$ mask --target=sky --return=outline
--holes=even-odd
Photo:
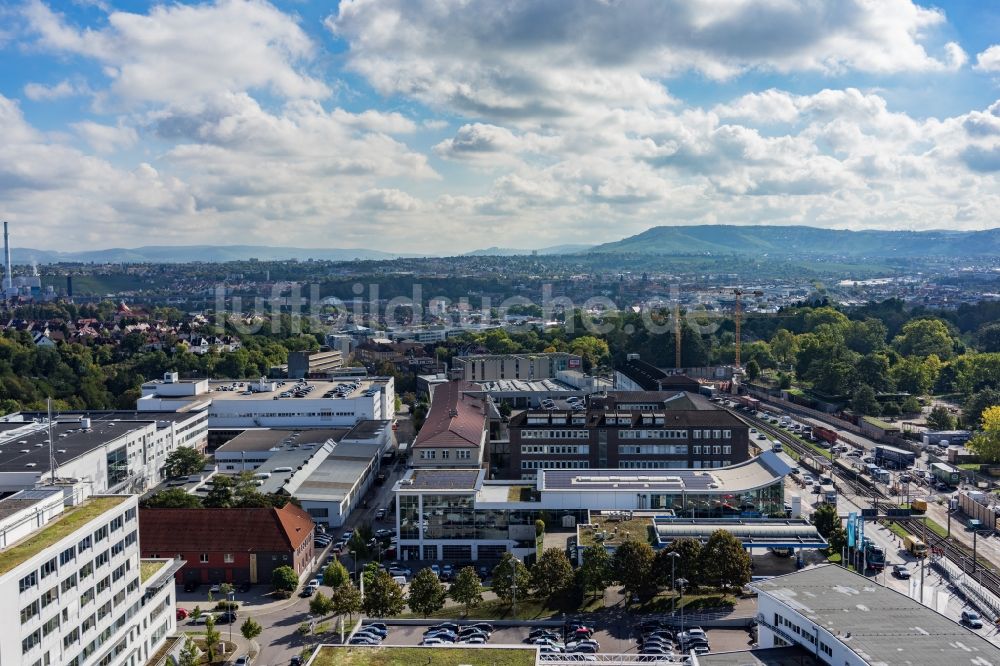
[[[451,254],[492,246],[523,248],[610,242],[662,224],[794,224],[853,229],[982,229],[997,226],[1000,189],[1000,3],[966,0],[933,4],[903,0],[347,0],[340,2],[237,0],[156,3],[126,0],[0,0],[0,218],[12,223],[12,245],[62,251],[147,245],[248,244]]]

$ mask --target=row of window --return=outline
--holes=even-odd
[[[451,458],[451,453],[454,452],[454,459],[459,460],[471,460],[471,451],[467,449],[457,449],[453,450],[447,449],[440,450],[440,459],[447,460]],[[437,459],[437,455],[438,451],[434,449],[421,449],[419,458],[423,460],[432,460]]]
[[[589,439],[590,435],[589,431],[585,429],[556,430],[540,429],[534,429],[530,430],[521,430],[521,440],[530,439]]]
[[[548,461],[542,460],[521,460],[521,470],[532,469],[578,469],[589,468],[589,461],[575,460],[552,460]]]
[[[620,430],[618,434],[620,439],[687,439],[687,430],[647,429],[630,429],[628,430]]]
[[[619,468],[626,469],[680,469],[687,468],[687,462],[682,460],[660,461],[619,461]]]
[[[692,445],[692,454],[695,455],[701,454],[708,455],[714,455],[731,454],[732,450],[731,445]]]
[[[619,454],[630,455],[688,455],[688,445],[669,445],[663,444],[661,445],[627,445],[619,447]]]
[[[796,623],[775,612],[775,626],[779,628],[786,627],[793,633],[799,636],[804,640],[814,646],[817,644],[817,637],[811,629],[801,627]],[[832,658],[833,654],[832,647],[819,639],[818,645],[821,652]]]
[[[570,454],[589,455],[589,445],[521,445],[521,454]]]

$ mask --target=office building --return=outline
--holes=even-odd
[[[467,382],[453,381],[438,386],[434,393],[434,398],[424,423],[413,444],[410,464],[416,467],[476,467],[483,464],[487,452],[488,422],[484,400],[472,397],[466,392],[477,387]]]
[[[529,380],[554,379],[560,371],[582,369],[582,360],[580,356],[561,352],[552,353],[481,355],[460,356],[454,358],[454,372],[456,377],[468,381]]]
[[[181,445],[203,450],[206,446],[207,416],[203,413],[87,412],[55,416],[52,425],[52,456],[56,464],[55,481],[84,494],[114,494],[124,492],[140,492],[164,480],[163,469],[167,456]],[[48,418],[40,414],[21,413],[5,417],[0,423],[0,492],[8,493],[31,488],[43,481],[52,481],[53,473],[50,467]]]
[[[294,351],[288,353],[287,376],[291,379],[314,378],[328,378],[329,374],[343,366],[343,356],[340,350],[327,348],[319,351],[312,350]]]
[[[331,380],[275,380],[237,381],[198,379],[184,380],[178,378],[177,373],[166,373],[164,379],[143,383],[137,405],[138,411],[206,411],[208,415],[208,429],[215,431],[232,431],[233,436],[243,429],[257,427],[325,428],[336,427],[353,427],[358,421],[391,419],[395,412],[394,381],[392,377],[376,378],[347,378]]]
[[[728,468],[651,471],[635,469],[596,469],[590,470],[542,469],[532,484],[515,481],[487,481],[485,469],[412,469],[392,488],[396,498],[399,553],[402,559],[495,560],[507,551],[523,558],[535,552],[534,520],[541,519],[547,524],[569,526],[589,522],[590,511],[650,511],[696,519],[716,519],[736,517],[764,517],[784,513],[784,477],[791,469],[770,451],[753,459]]]
[[[0,608],[0,622],[8,629],[0,643],[0,663],[34,666],[54,665],[65,666],[134,666],[146,663],[177,627],[172,573],[181,563],[171,559],[140,560],[137,496],[119,495],[94,495],[82,500],[57,488],[43,488],[21,492],[0,501],[0,594],[5,602]]]
[[[752,587],[758,591],[758,643],[761,648],[800,646],[825,665],[845,666],[900,664],[1000,664],[1000,648],[983,637],[903,594],[836,565],[824,565],[753,583]]]
[[[737,464],[749,459],[749,427],[727,411],[716,409],[676,408],[696,406],[685,393],[664,394],[659,392],[626,392],[601,398],[592,398],[585,409],[534,411],[522,412],[511,418],[509,425],[510,453],[501,474],[507,478],[532,479],[538,469],[577,469],[600,468],[645,469],[719,468]]]

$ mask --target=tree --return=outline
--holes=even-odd
[[[201,471],[204,467],[206,459],[202,454],[192,447],[186,446],[180,446],[173,451],[166,457],[164,465],[164,474],[168,477],[183,477],[192,475]]]
[[[262,626],[257,621],[252,618],[248,617],[241,626],[240,630],[242,635],[247,641],[251,641],[262,633]]]
[[[445,588],[436,574],[427,567],[418,572],[411,581],[408,599],[408,605],[415,612],[427,617],[443,607],[446,599],[446,592]]]
[[[391,617],[399,614],[406,605],[403,591],[397,582],[386,571],[380,570],[374,575],[371,585],[366,585],[362,608],[369,617]]]
[[[706,583],[724,591],[741,588],[751,581],[751,559],[749,554],[743,547],[741,542],[729,531],[719,529],[712,533],[702,550],[700,560],[701,569]]]
[[[462,569],[458,572],[448,591],[449,596],[456,602],[464,606],[464,615],[468,615],[470,608],[477,606],[482,602],[482,583],[475,569],[470,566]]]
[[[330,596],[331,608],[331,612],[335,615],[345,615],[352,616],[361,610],[362,602],[360,591],[352,582],[349,581],[333,589]]]
[[[535,530],[536,536],[542,536],[545,531],[545,522],[541,519],[536,519],[534,523]]]
[[[755,359],[751,359],[746,366],[746,372],[748,379],[752,382],[758,380],[756,379],[760,376],[761,370],[760,366]]]
[[[852,410],[858,414],[872,416],[878,416],[881,412],[881,408],[878,402],[874,389],[870,386],[863,384],[857,389],[852,397],[851,404]]]
[[[372,550],[368,545],[374,535],[369,524],[362,524],[357,526],[347,544],[347,550],[355,552],[358,559],[370,559]]]
[[[498,408],[499,413],[504,417],[510,417],[512,413],[512,408],[510,404],[507,400],[502,400]]]
[[[142,502],[142,506],[146,508],[202,508],[202,501],[195,495],[191,494],[180,488],[171,488],[155,494]]]
[[[827,538],[829,546],[828,547],[828,552],[840,554],[847,544],[847,535],[846,531],[842,525],[836,525]]]
[[[332,604],[329,598],[318,590],[310,599],[309,604],[310,613],[315,616],[320,617],[326,616],[332,612]]]
[[[994,406],[986,409],[982,414],[981,429],[968,443],[968,447],[980,457],[983,462],[991,464],[1000,462],[1000,406]]]
[[[501,601],[510,604],[515,600],[518,590],[522,596],[526,596],[530,585],[530,575],[524,564],[508,551],[503,556],[492,572],[492,590]]]
[[[599,365],[607,360],[610,357],[608,343],[604,340],[593,336],[587,335],[575,339],[570,342],[569,348],[569,352],[580,356],[583,358],[584,369],[589,370]]]
[[[581,566],[579,572],[582,585],[585,591],[593,592],[595,596],[605,590],[610,583],[612,568],[612,557],[602,545],[594,545],[586,548],[583,553]]]
[[[983,412],[988,408],[992,406],[1000,405],[1000,390],[992,388],[985,388],[971,395],[965,403],[963,407],[963,422],[967,428],[974,429],[978,427],[981,422]]]
[[[213,616],[206,617],[205,630],[205,643],[207,660],[210,664],[215,661],[217,643],[221,640],[221,634],[216,628],[216,624]]]
[[[616,550],[612,559],[614,577],[623,587],[629,593],[637,594],[650,591],[655,585],[651,575],[654,556],[653,548],[647,543],[627,538]]]
[[[913,414],[915,415],[920,413],[922,408],[920,402],[916,397],[911,395],[904,399],[900,407],[903,414]]]
[[[788,330],[783,328],[778,330],[770,340],[771,351],[774,357],[777,361],[786,365],[791,364],[795,359],[798,349],[798,343],[794,334]]]
[[[976,334],[980,350],[984,352],[991,353],[1000,352],[1000,323],[990,323],[981,327]]]
[[[276,590],[286,592],[291,592],[295,590],[298,585],[299,579],[297,574],[292,567],[285,565],[274,569],[272,575],[272,585]]]
[[[346,583],[350,580],[350,575],[345,566],[338,560],[334,560],[325,569],[323,575],[323,583],[329,587],[336,588]]]
[[[691,537],[682,537],[673,541],[668,547],[657,552],[653,564],[653,576],[659,585],[672,586],[671,573],[675,578],[683,578],[688,581],[687,586],[690,590],[701,585],[703,578],[701,570],[701,556],[702,546],[699,540]],[[680,555],[676,558],[671,557],[674,552]]]
[[[950,359],[954,352],[954,341],[946,323],[939,319],[927,318],[912,320],[903,326],[901,333],[892,342],[901,355],[924,357],[935,355],[941,359]]]
[[[178,666],[197,666],[200,662],[200,654],[201,652],[193,640],[189,637],[187,637],[183,648],[179,655]]]
[[[831,504],[821,504],[813,514],[813,523],[821,536],[827,539],[836,526],[842,524],[835,506]]]
[[[931,410],[926,419],[927,427],[933,430],[952,430],[955,426],[955,422],[947,407],[940,405],[935,405]]]
[[[531,586],[542,597],[549,598],[566,590],[573,581],[573,568],[568,558],[563,550],[559,548],[549,548],[544,550],[531,571]]]
[[[235,503],[235,484],[230,476],[218,474],[213,477],[211,488],[206,495],[202,502],[205,507],[214,508],[232,508]]]
[[[779,375],[779,389],[786,390],[790,388],[792,384],[791,377],[788,373],[782,372]]]

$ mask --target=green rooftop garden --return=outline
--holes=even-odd
[[[27,538],[0,552],[0,574],[4,574],[64,538],[103,513],[119,505],[127,498],[123,496],[108,496],[104,497],[93,497],[74,507],[67,508],[56,518]]]
[[[169,563],[164,560],[144,560],[146,559],[140,561],[140,579],[142,583],[144,583],[155,575],[159,571]]]
[[[579,541],[579,546],[586,547],[599,544],[616,546],[627,539],[631,539],[642,542],[650,542],[652,535],[652,519],[648,516],[637,517],[632,519],[620,519],[608,516],[592,515],[591,520],[591,525],[582,525],[578,527]],[[607,534],[606,538],[598,538],[598,533]]]

